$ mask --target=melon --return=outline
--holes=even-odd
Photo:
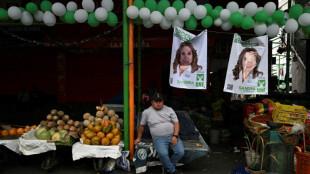
[[[97,111],[96,113],[96,117],[101,118],[104,116],[104,112],[102,111]]]
[[[111,110],[108,111],[107,114],[110,118],[111,117],[115,115],[115,111],[111,109]]]
[[[89,113],[84,113],[83,118],[85,120],[87,120],[90,115],[91,117],[91,114]]]
[[[52,140],[56,141],[60,141],[61,139],[61,134],[58,132],[57,132],[52,136]]]

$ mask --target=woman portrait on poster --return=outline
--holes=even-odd
[[[258,71],[258,67],[261,60],[261,56],[260,56],[255,48],[244,48],[241,52],[238,59],[237,63],[232,71],[233,71],[234,80],[239,80],[237,79],[241,78],[243,84],[244,82],[248,84],[251,83],[256,84],[256,80],[252,80],[259,76],[264,74],[262,73],[264,72]]]
[[[181,43],[177,51],[176,50],[176,55],[173,64],[173,74],[177,74],[179,78],[180,77],[190,77],[190,73],[194,73],[195,72],[199,69],[202,69],[202,66],[198,65],[198,56],[197,52],[191,42],[187,41]]]

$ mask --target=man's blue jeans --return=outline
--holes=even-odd
[[[177,145],[173,146],[170,143],[172,136],[167,136],[169,137],[157,137],[153,138],[153,142],[159,157],[160,161],[163,163],[166,170],[166,171],[171,173],[175,172],[175,166],[178,161],[183,157],[184,153],[184,147],[181,139],[179,137]],[[170,149],[172,150],[172,154],[170,158],[169,152],[169,148]]]

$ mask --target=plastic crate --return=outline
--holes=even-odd
[[[296,165],[296,174],[310,174],[310,153],[296,152],[296,160],[297,158]]]
[[[233,170],[233,174],[251,174],[245,171],[245,167],[240,167],[238,168],[234,168]]]

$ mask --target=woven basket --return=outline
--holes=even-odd
[[[299,144],[299,136],[295,134],[286,135],[280,134],[284,142],[291,145],[295,146]]]

